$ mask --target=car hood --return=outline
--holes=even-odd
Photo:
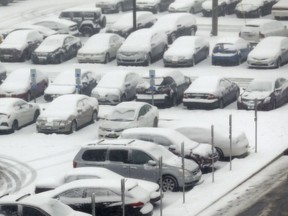
[[[241,96],[242,99],[251,100],[257,99],[260,100],[270,96],[271,92],[266,91],[262,92],[264,91],[259,92],[261,91],[255,91],[251,92],[245,91]]]
[[[192,58],[193,53],[194,55],[194,50],[189,47],[185,47],[187,48],[182,47],[181,49],[175,48],[177,47],[173,48],[173,47],[169,49],[164,53],[164,57],[171,56],[179,56],[190,57]]]
[[[16,94],[20,93],[24,93],[28,91],[29,87],[26,83],[22,83],[16,82],[18,83],[14,82],[16,83],[11,82],[7,83],[9,82],[4,82],[0,87],[0,92],[3,93],[12,93]]]
[[[59,50],[59,46],[57,45],[41,46],[41,45],[35,50],[36,53],[40,53],[55,52],[58,48]]]
[[[85,46],[81,48],[78,52],[78,54],[90,54],[103,53],[107,51],[109,49],[106,47],[101,46],[85,47]]]
[[[267,52],[267,49],[258,49],[257,48],[253,49],[250,53],[249,52],[248,59],[253,58],[259,59],[276,58],[276,56],[280,53],[278,52],[281,52],[276,49],[269,49],[269,52]]]
[[[238,4],[236,8],[238,11],[247,12],[257,9],[260,5],[252,4]]]
[[[28,45],[25,43],[19,43],[7,44],[3,43],[1,44],[0,45],[0,49],[13,49],[22,50]]]
[[[97,88],[93,90],[93,94],[98,94],[100,98],[104,98],[108,96],[106,95],[119,95],[119,97],[121,92],[120,89],[116,88],[107,88],[95,87]]]
[[[165,164],[179,168],[183,167],[182,166],[182,161],[180,157],[174,157],[168,160],[163,161],[164,167],[165,165]],[[187,159],[183,159],[185,160],[184,164],[185,162],[185,169],[191,171],[192,171],[198,168],[199,167],[197,163],[193,161]]]
[[[60,86],[56,85],[49,85],[45,91],[44,93],[47,94],[51,94],[49,95],[54,94],[61,95],[68,94],[72,94],[74,93],[76,89],[75,86],[66,86],[58,85]]]
[[[117,121],[103,120],[100,125],[100,127],[107,128],[105,129],[115,130],[131,128],[136,126],[134,121]]]

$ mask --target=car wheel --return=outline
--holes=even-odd
[[[208,58],[209,54],[209,48],[207,48],[205,52],[205,57]]]
[[[277,105],[276,104],[276,100],[273,100],[271,107],[271,111],[272,110],[276,109]]]
[[[191,31],[191,36],[195,36],[196,34],[195,28],[192,28]]]
[[[116,6],[116,12],[118,13],[123,12],[123,7],[122,3],[118,3]]]
[[[39,110],[36,110],[33,117],[33,123],[35,123],[37,119],[40,114]]]
[[[27,50],[24,50],[20,58],[20,61],[23,62],[28,59],[28,54]]]
[[[192,14],[195,14],[195,9],[192,7],[189,12]]]
[[[97,111],[94,111],[91,118],[91,123],[95,123],[97,120],[98,114],[97,116]]]
[[[122,102],[126,101],[127,99],[125,94],[124,93],[121,97],[120,101],[121,99],[121,103]]]
[[[280,68],[282,63],[282,62],[281,58],[278,58],[276,64],[276,68]]]
[[[218,106],[220,109],[223,109],[224,107],[223,99],[219,99]]]
[[[260,7],[257,11],[256,16],[258,18],[262,17],[261,16],[261,12],[262,14],[261,9]]]
[[[159,118],[155,117],[153,123],[153,127],[158,127],[158,119]]]
[[[109,63],[110,59],[110,56],[108,52],[105,56],[104,64],[105,62],[105,64]]]
[[[19,127],[18,122],[19,121],[15,120],[14,121],[11,128],[11,132],[16,132],[14,131],[19,130]]]
[[[73,133],[77,131],[77,122],[74,120],[73,120],[70,127],[70,133]]]
[[[151,56],[149,52],[146,57],[146,59],[144,65],[145,66],[149,66],[151,63]]]
[[[240,91],[238,89],[235,95],[235,100],[237,100],[240,94]]]
[[[170,40],[171,44],[177,39],[175,38],[177,38],[175,33],[172,33],[170,37],[171,41]]]
[[[195,56],[193,54],[191,61],[191,66],[195,66],[196,62],[195,61]]]
[[[93,34],[93,29],[92,28],[88,26],[85,26],[81,28],[81,32],[83,36],[88,37],[92,36]]]
[[[59,64],[61,64],[64,60],[64,55],[63,54],[60,54],[59,53],[58,58],[56,62]]]
[[[171,105],[171,107],[176,106],[177,106],[177,96],[175,93],[172,98]]]
[[[31,93],[29,92],[28,91],[26,98],[27,103],[28,102],[31,101],[32,97]]]
[[[158,3],[154,8],[153,13],[156,14],[160,13],[160,7]]]
[[[176,191],[178,189],[178,185],[176,179],[174,177],[167,175],[165,176],[163,176],[162,181],[162,187],[163,191]]]
[[[224,155],[222,150],[220,148],[216,147],[215,147],[217,152],[219,156],[219,159],[224,159]]]
[[[241,65],[242,61],[242,57],[240,55],[238,56],[237,65]]]

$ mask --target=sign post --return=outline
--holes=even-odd
[[[181,149],[182,165],[182,176],[184,184],[182,185],[184,185],[183,188],[183,203],[185,203],[185,162],[184,158],[185,158],[184,146],[184,142],[182,142],[181,145]]]
[[[229,133],[230,147],[230,153],[229,151],[230,155],[230,172],[232,169],[232,116],[230,113],[229,118]]]
[[[163,214],[163,204],[162,200],[163,194],[163,184],[162,173],[162,169],[163,163],[162,165],[163,161],[162,156],[160,156],[159,161],[159,169],[160,183],[159,181],[160,185],[160,216],[164,215]]]
[[[151,69],[149,71],[150,85],[150,89],[152,92],[152,105],[154,105],[154,93],[155,79],[155,70]]]
[[[30,70],[31,84],[31,88],[32,92],[31,93],[34,99],[35,104],[36,102],[36,97],[34,95],[34,91],[36,90],[37,86],[36,75],[37,77],[36,73],[36,69],[32,69]]]
[[[122,208],[122,215],[125,216],[125,179],[121,179],[121,194]]]
[[[255,99],[254,104],[255,113],[254,117],[255,125],[255,153],[257,153],[257,133],[258,135],[257,128],[258,130],[257,125],[257,99]]]
[[[79,94],[80,93],[81,81],[81,69],[77,68],[75,70],[75,77],[76,89],[76,93]]]
[[[215,149],[214,140],[214,125],[211,125],[211,137],[212,149],[212,153],[214,156],[214,147]],[[214,183],[214,173],[215,169],[214,164],[214,159],[212,156],[212,183]]]

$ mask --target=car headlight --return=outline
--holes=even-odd
[[[164,59],[168,60],[172,60],[172,56],[165,56]]]
[[[92,55],[99,56],[104,56],[105,54],[105,52],[100,52],[102,53],[96,53]]]
[[[185,169],[184,171],[184,175],[186,178],[189,177],[193,176],[193,173]],[[183,169],[179,169],[179,172],[182,173],[183,173]]]
[[[266,97],[263,101],[263,103],[269,103],[271,101],[271,97]]]
[[[110,94],[108,95],[106,95],[106,97],[112,100],[119,100],[120,99],[119,95],[116,95],[112,94],[114,95]]]

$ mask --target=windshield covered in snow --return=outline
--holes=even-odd
[[[273,91],[273,87],[272,82],[266,81],[254,81],[256,82],[251,82],[247,89],[247,91]]]
[[[109,120],[116,121],[133,121],[135,117],[135,111],[134,109],[126,108],[117,108],[119,109],[114,109],[110,115],[108,117]]]
[[[217,44],[214,49],[213,52],[214,53],[232,53],[236,52],[236,49],[234,44],[226,43],[219,43],[221,44]]]

